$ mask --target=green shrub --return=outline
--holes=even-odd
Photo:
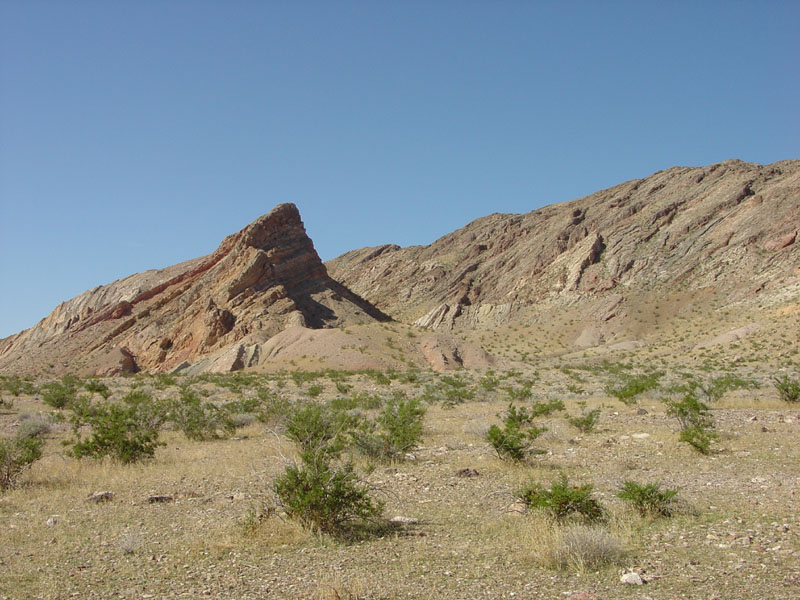
[[[170,420],[185,434],[187,438],[196,441],[202,441],[227,437],[235,433],[235,426],[229,411],[217,406],[211,402],[203,402],[199,395],[188,387],[181,387],[180,392],[180,398],[171,403],[169,415]]]
[[[86,457],[99,458],[107,456],[126,464],[153,457],[157,446],[164,445],[158,441],[159,429],[164,419],[164,410],[146,393],[136,390],[124,396],[120,402],[111,402],[93,403],[84,396],[77,398],[71,406],[73,413],[71,419],[75,439],[64,443],[71,444],[70,454],[78,459]],[[82,431],[87,426],[90,430],[89,435],[85,438]]]
[[[528,400],[533,396],[533,382],[529,381],[524,381],[520,387],[516,388],[512,386],[506,387],[505,389],[511,402],[516,402]]]
[[[409,399],[400,394],[396,394],[392,399],[387,402],[383,410],[375,421],[362,421],[358,430],[353,434],[354,444],[367,455],[386,460],[401,458],[408,452],[417,447],[422,439],[423,427],[422,421],[426,410],[421,404],[420,400],[415,398]]]
[[[709,454],[712,441],[718,437],[714,430],[715,424],[708,405],[699,399],[694,389],[688,389],[679,400],[671,399],[665,400],[668,415],[673,416],[677,419],[681,428],[680,441],[688,443],[702,454]]]
[[[670,517],[675,513],[675,500],[678,490],[662,489],[658,483],[640,484],[634,481],[628,480],[623,483],[620,490],[617,494],[618,497],[631,503],[642,516],[659,516]]]
[[[258,393],[259,405],[255,413],[258,420],[269,427],[274,428],[282,426],[289,417],[293,406],[290,400],[278,394],[274,394],[266,388],[259,388]]]
[[[474,398],[475,391],[469,387],[469,383],[460,377],[456,376],[442,376],[437,383],[426,385],[423,398],[431,402],[439,402],[446,407],[452,407]]]
[[[369,490],[360,483],[351,463],[339,464],[338,460],[345,445],[347,434],[354,425],[353,419],[340,411],[332,411],[314,402],[298,408],[287,422],[286,431],[288,437],[297,445],[302,464],[288,466],[283,475],[275,480],[273,489],[289,517],[296,519],[306,527],[319,532],[334,535],[341,535],[351,522],[377,517],[382,512],[382,504],[369,496]]]
[[[758,383],[751,379],[744,379],[732,374],[726,374],[719,377],[713,378],[706,383],[698,382],[697,386],[709,402],[716,402],[720,400],[726,392],[738,389],[753,389],[758,387]]]
[[[500,382],[500,378],[496,376],[495,372],[489,368],[479,382],[480,387],[483,391],[490,392],[495,391],[498,387]]]
[[[60,381],[55,381],[45,384],[40,390],[43,402],[51,407],[60,409],[67,407],[75,401],[78,387],[72,378],[65,377]]]
[[[487,433],[487,439],[497,453],[500,458],[520,461],[531,451],[533,441],[548,429],[534,425],[532,411],[525,408],[517,408],[513,403],[509,403],[508,409],[503,416],[503,428],[492,424]]]
[[[800,380],[794,379],[785,373],[774,377],[772,379],[773,384],[777,391],[781,400],[790,403],[800,402]]]
[[[636,397],[646,392],[659,388],[659,380],[663,374],[662,372],[650,372],[642,374],[629,374],[619,371],[612,373],[613,378],[606,383],[604,389],[607,394],[616,398],[620,401],[626,404],[634,404]]]
[[[306,464],[325,464],[339,456],[346,445],[348,434],[354,423],[353,418],[340,411],[332,411],[321,405],[314,403],[309,403],[295,410],[289,419],[286,426],[286,435],[297,445],[301,459]]]
[[[605,511],[598,501],[592,497],[593,488],[592,484],[576,485],[570,485],[566,477],[562,475],[559,481],[552,483],[549,490],[540,484],[534,483],[524,487],[516,492],[516,496],[522,500],[528,507],[545,511],[558,521],[563,521],[570,518],[579,518],[589,522],[599,521],[605,519]]]
[[[26,379],[21,378],[15,374],[10,376],[0,376],[0,390],[10,393],[12,396],[17,397],[21,395],[32,395],[36,393],[36,389],[32,382]]]
[[[592,431],[597,423],[601,412],[600,408],[597,408],[587,412],[582,415],[577,417],[569,417],[568,422],[584,433],[588,433]]]
[[[315,398],[319,396],[323,391],[323,386],[319,384],[315,384],[308,388],[307,393],[311,398]]]
[[[18,435],[12,438],[0,437],[0,491],[4,491],[14,486],[20,474],[42,456],[43,440],[37,436],[30,436]]]
[[[111,392],[106,384],[96,379],[90,379],[84,383],[84,388],[91,393],[97,393],[105,399],[109,399]]]
[[[356,520],[365,520],[379,516],[382,511],[382,503],[371,498],[366,488],[361,485],[350,462],[338,467],[316,463],[287,467],[285,473],[274,481],[274,490],[289,517],[297,520],[304,526],[314,531],[331,535],[341,535],[348,524]]]

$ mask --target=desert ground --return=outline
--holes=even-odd
[[[134,389],[160,402],[174,401],[184,389],[217,406],[240,402],[234,429],[207,440],[190,440],[174,423],[164,422],[153,458],[126,464],[112,458],[75,458],[68,455],[75,438],[68,407],[54,408],[43,401],[49,377],[30,378],[28,387],[14,389],[12,377],[3,378],[0,430],[5,437],[33,423],[45,441],[43,453],[0,497],[0,598],[328,598],[345,599],[436,598],[698,599],[797,598],[800,592],[800,405],[781,400],[772,380],[779,373],[797,374],[797,354],[788,338],[779,352],[756,351],[781,344],[779,329],[773,339],[681,352],[678,337],[660,346],[601,355],[583,350],[535,359],[535,349],[503,340],[502,331],[483,343],[509,356],[500,368],[440,373],[418,368],[377,371],[314,370],[311,357],[299,357],[279,372],[214,375],[150,375],[78,380],[103,385],[112,404]],[[391,397],[419,398],[425,410],[422,436],[416,446],[386,461],[348,447],[338,460],[352,461],[364,490],[384,504],[380,517],[333,535],[320,533],[290,517],[274,490],[274,482],[300,455],[285,431],[291,412],[311,402],[367,416],[376,415]],[[705,455],[679,439],[680,425],[664,401],[690,379],[705,385],[722,379],[735,382],[709,403],[717,437]],[[514,493],[533,482],[548,487],[564,477],[574,486],[589,484],[605,515],[600,521],[556,520],[548,512],[524,505]],[[557,400],[565,407],[536,419],[545,429],[521,461],[503,459],[486,439],[490,426],[501,423],[510,401],[527,408]],[[677,491],[670,516],[643,515],[616,495],[626,480]],[[612,391],[623,379],[647,376],[658,383],[621,402]],[[566,420],[599,408],[595,426],[584,432]],[[412,329],[391,323],[374,329],[395,334],[397,354]]]

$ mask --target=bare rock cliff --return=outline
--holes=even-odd
[[[66,369],[105,373],[140,370],[167,371],[198,364],[210,370],[233,370],[254,365],[259,359],[259,344],[290,326],[321,328],[384,319],[388,317],[329,276],[306,233],[296,206],[283,203],[236,234],[227,237],[212,254],[165,269],[138,274],[86,292],[60,305],[35,327],[0,341],[0,369],[15,372],[35,372],[43,366],[53,364]]]

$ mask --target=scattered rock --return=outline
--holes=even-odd
[[[46,526],[51,527],[58,523],[59,521],[59,517],[54,515],[47,519],[45,523]]]
[[[417,524],[421,521],[419,519],[403,516],[396,516],[391,518],[389,522],[397,524],[410,525]]]
[[[624,584],[629,585],[641,586],[644,582],[639,574],[634,571],[623,573],[619,581]]]
[[[480,472],[472,468],[462,468],[457,471],[456,474],[457,477],[465,478],[478,477]]]
[[[112,491],[100,491],[92,494],[86,500],[87,502],[98,503],[108,502],[114,499],[115,495]]]
[[[636,433],[631,435],[631,438],[640,440],[642,439],[646,439],[650,437],[650,434],[646,433]]]
[[[174,501],[174,497],[166,495],[156,495],[148,497],[147,501],[149,504],[168,503]]]

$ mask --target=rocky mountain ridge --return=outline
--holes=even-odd
[[[0,368],[15,372],[35,371],[45,364],[63,363],[79,369],[101,372],[166,371],[199,363],[204,370],[232,370],[256,365],[259,359],[259,344],[291,326],[319,328],[388,320],[387,316],[330,277],[306,233],[296,206],[283,203],[236,234],[227,237],[212,254],[161,270],[145,272],[90,290],[60,305],[35,327],[0,341]]]
[[[708,289],[733,303],[747,295],[780,295],[787,285],[798,282],[800,259],[800,160],[788,160],[765,166],[734,160],[700,168],[676,167],[569,202],[552,205],[524,214],[494,214],[477,220],[427,246],[401,247],[388,245],[351,251],[327,263],[330,274],[392,316],[432,329],[463,330],[496,327],[534,311],[585,303],[595,330],[623,310],[629,297],[653,292],[699,294]]]
[[[778,339],[785,352],[794,352],[786,335],[788,321],[800,317],[800,160],[788,160],[764,166],[734,160],[699,168],[676,167],[569,202],[552,205],[524,214],[493,214],[477,220],[427,246],[402,247],[390,245],[353,250],[323,265],[294,205],[283,204],[223,241],[212,254],[164,269],[137,274],[88,291],[62,304],[33,328],[0,341],[0,373],[78,372],[105,374],[137,371],[227,371],[248,368],[401,368],[427,366],[439,369],[500,365],[500,358],[528,361],[534,356],[559,356],[577,349],[634,350],[656,344],[672,335],[682,352],[760,336],[762,346]]]

